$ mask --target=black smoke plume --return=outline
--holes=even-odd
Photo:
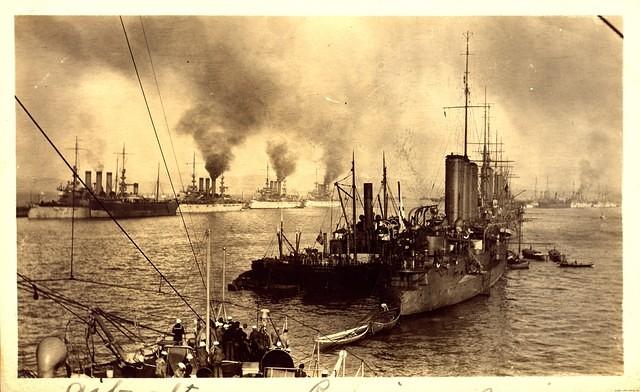
[[[284,141],[270,141],[267,146],[267,153],[269,156],[270,162],[275,171],[278,180],[284,180],[294,172],[296,167],[296,157],[294,153],[289,150],[288,144]]]
[[[592,167],[590,161],[583,159],[580,163],[580,184],[578,192],[586,196],[587,193],[592,189],[593,185],[598,183],[600,178],[600,173],[596,169]]]

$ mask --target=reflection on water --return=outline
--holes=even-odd
[[[594,269],[561,269],[551,262],[532,262],[529,270],[508,271],[487,296],[479,296],[456,306],[404,319],[390,333],[365,340],[347,349],[353,355],[346,365],[355,372],[360,357],[367,363],[366,375],[386,376],[621,374],[623,370],[622,347],[622,234],[620,209],[530,209],[525,215],[532,220],[525,223],[525,242],[553,242],[572,259],[595,263]],[[122,224],[156,266],[188,300],[198,312],[204,313],[205,293],[203,284],[205,252],[202,240],[207,226],[212,230],[214,297],[221,296],[223,247],[226,247],[226,281],[250,268],[251,259],[276,251],[275,232],[280,221],[280,210],[248,210],[228,213],[184,216],[198,257],[196,262],[179,217],[123,220]],[[77,300],[168,331],[176,317],[193,321],[190,311],[111,222],[104,220],[76,221],[73,271],[76,278],[136,288],[132,290],[75,281],[46,282],[45,286],[56,289]],[[278,297],[242,291],[226,293],[229,313],[251,325],[256,322],[256,309],[269,308],[275,321],[282,325],[286,316],[295,360],[309,363],[313,349],[313,339],[319,332],[330,333],[348,327],[379,305],[379,298],[341,299],[320,294]],[[18,272],[37,279],[67,277],[71,267],[70,243],[71,227],[69,221],[31,221],[20,217],[17,224]],[[18,292],[18,367],[35,368],[35,346],[40,338],[49,334],[64,334],[67,323],[73,317],[51,301],[33,300],[33,293]],[[302,246],[312,246],[321,225],[326,232],[334,222],[325,209],[283,210],[285,232],[302,231]],[[322,367],[332,367],[336,359],[335,353],[322,354]],[[608,219],[599,219],[603,211]]]

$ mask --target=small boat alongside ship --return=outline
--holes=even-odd
[[[381,311],[377,311],[360,322],[358,326],[328,335],[319,336],[315,341],[320,351],[324,351],[341,346],[351,344],[377,334],[391,330],[397,323],[400,317],[400,308],[394,308]]]
[[[557,263],[561,262],[564,255],[554,247],[554,248],[549,250],[548,252],[548,256],[550,260]]]
[[[522,254],[523,258],[531,260],[544,261],[546,260],[544,253],[535,249],[534,249],[530,246],[531,247],[522,249]]]
[[[589,268],[594,266],[594,264],[592,263],[579,262],[576,260],[572,262],[570,262],[565,259],[563,259],[559,264],[558,262],[558,266],[562,268]]]

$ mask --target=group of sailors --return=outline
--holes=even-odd
[[[211,347],[207,351],[206,342],[206,329],[203,321],[197,321],[195,329],[195,339],[186,339],[186,330],[180,319],[176,319],[176,323],[171,330],[174,346],[192,346],[195,358],[189,351],[182,361],[178,362],[177,366],[172,366],[173,377],[192,377],[194,365],[196,369],[207,368],[212,369],[212,377],[222,377],[222,362],[225,360],[243,362],[259,362],[266,352],[273,348],[277,348],[290,352],[287,326],[279,332],[274,331],[270,336],[265,325],[253,325],[249,334],[245,332],[248,328],[247,324],[242,324],[229,316],[226,321],[220,317],[217,321],[210,320],[210,335]],[[167,351],[162,349],[156,362],[156,377],[168,377],[168,366]]]

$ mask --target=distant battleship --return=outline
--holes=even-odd
[[[317,183],[316,181],[316,186],[315,190],[309,193],[307,198],[304,201],[304,207],[340,207],[340,202],[336,199],[332,199],[331,192],[327,189],[329,188],[327,184]]]
[[[566,200],[557,198],[557,193],[554,198],[545,198],[538,200],[538,208],[570,208],[571,206],[571,200]]]
[[[254,209],[274,209],[297,208],[305,207],[297,195],[286,194],[286,184],[285,180],[279,178],[275,181],[269,181],[268,166],[267,167],[267,175],[264,187],[257,190],[249,204],[249,208]]]
[[[104,218],[109,217],[109,213],[115,218],[127,218],[165,216],[171,216],[176,214],[177,204],[175,200],[162,200],[158,197],[159,187],[159,177],[156,186],[156,193],[155,198],[145,197],[139,194],[139,183],[126,183],[126,170],[124,164],[125,150],[123,146],[123,163],[118,191],[113,190],[112,172],[106,172],[106,181],[104,189],[102,182],[102,171],[96,171],[96,182],[92,184],[92,171],[85,171],[85,181],[86,187],[80,187],[77,172],[77,165],[74,165],[74,175],[72,181],[58,187],[59,200],[38,203],[29,210],[28,215],[29,219],[69,219]],[[128,187],[132,187],[132,192],[128,192]]]
[[[192,183],[181,198],[179,202],[181,212],[186,213],[203,213],[216,212],[239,211],[245,206],[242,201],[232,199],[226,195],[227,188],[224,184],[224,176],[221,177],[219,193],[215,194],[216,180],[208,178],[199,178],[198,186],[196,186],[195,163],[195,157],[194,155],[192,178]]]

